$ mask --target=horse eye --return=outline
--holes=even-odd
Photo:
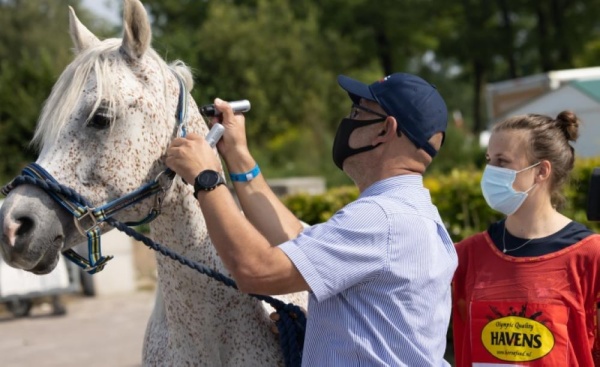
[[[103,111],[98,111],[89,121],[87,125],[90,127],[100,130],[106,129],[110,127],[111,124],[113,119],[111,115]]]

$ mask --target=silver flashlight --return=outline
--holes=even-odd
[[[246,112],[250,110],[251,106],[249,100],[241,100],[235,101],[228,102],[232,108],[234,113],[242,112]],[[208,117],[217,116],[222,113],[217,109],[213,103],[209,105],[205,105],[200,108],[200,110],[203,115]]]

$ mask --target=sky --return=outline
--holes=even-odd
[[[105,18],[113,23],[118,24],[121,22],[120,5],[120,0],[82,0],[82,4],[87,8],[97,15]],[[74,10],[77,11],[77,9]]]

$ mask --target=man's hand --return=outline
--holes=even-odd
[[[218,98],[214,100],[215,108],[221,111],[221,115],[213,118],[212,123],[219,122],[224,126],[225,130],[224,134],[221,140],[217,143],[217,147],[220,153],[226,162],[230,171],[237,172],[245,172],[252,168],[255,164],[248,150],[245,128],[245,119],[244,115],[240,113],[234,114],[230,104]]]
[[[214,150],[209,146],[204,137],[190,132],[185,138],[177,138],[173,140],[167,151],[165,161],[166,165],[184,179],[187,183],[192,184],[197,175],[204,170],[209,169],[217,171],[221,171],[221,166],[220,161]]]

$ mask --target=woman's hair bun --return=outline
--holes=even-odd
[[[555,120],[557,127],[561,129],[565,136],[567,140],[575,142],[579,136],[579,126],[580,122],[578,118],[574,112],[566,110],[559,113]]]

